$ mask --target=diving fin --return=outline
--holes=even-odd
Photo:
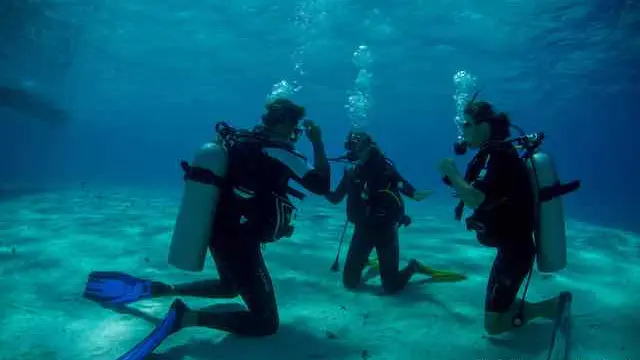
[[[371,268],[376,271],[379,271],[379,261],[374,259],[374,260],[369,259],[367,262],[366,266]]]
[[[425,275],[430,277],[429,282],[456,282],[468,279],[465,275],[450,271],[436,270],[423,264],[418,261],[418,273]],[[367,265],[376,271],[379,271],[379,262],[376,258],[375,260],[369,260]]]
[[[548,353],[546,360],[567,360],[570,358],[571,348],[571,316],[572,294],[569,292],[562,292],[559,297],[558,306],[558,310],[555,321]]]
[[[156,326],[152,332],[128,352],[117,358],[117,360],[141,360],[145,359],[168,337],[181,329],[181,324],[184,313],[189,309],[181,299],[176,299],[172,304],[168,312],[162,321]]]
[[[465,275],[451,271],[437,270],[434,269],[422,264],[418,264],[418,271],[419,273],[430,277],[429,282],[456,282],[468,279]]]
[[[107,271],[94,271],[89,274],[83,295],[86,299],[109,305],[122,305],[138,301],[144,299],[148,299],[152,297],[152,288],[163,285],[169,287],[167,285],[137,278],[123,272]]]

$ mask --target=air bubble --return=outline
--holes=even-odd
[[[464,109],[470,99],[471,94],[476,90],[476,77],[464,70],[459,70],[454,74],[453,79],[455,90],[453,97],[455,104],[455,113],[454,122],[458,130],[458,137],[462,136],[462,123],[464,120]]]

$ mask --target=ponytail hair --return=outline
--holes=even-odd
[[[489,122],[491,129],[491,139],[495,141],[503,141],[507,139],[511,136],[510,125],[511,127],[511,122],[509,117],[505,112],[501,112],[494,115]]]

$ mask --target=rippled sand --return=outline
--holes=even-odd
[[[403,258],[416,257],[433,267],[463,272],[470,278],[460,283],[427,284],[418,276],[406,291],[394,297],[379,296],[379,279],[371,279],[363,292],[352,293],[341,288],[340,275],[330,271],[344,222],[343,209],[311,198],[302,203],[294,237],[269,246],[265,254],[278,296],[282,327],[276,336],[260,339],[239,338],[208,329],[188,329],[168,339],[156,352],[159,359],[351,359],[539,359],[545,357],[551,334],[551,324],[542,320],[504,336],[491,339],[483,335],[483,298],[494,251],[480,247],[460,225],[451,220],[451,204],[429,203],[411,204],[412,226],[401,231]],[[180,193],[167,191],[129,188],[104,188],[57,192],[26,192],[4,197],[0,209],[0,359],[115,359],[143,338],[168,308],[172,298],[142,301],[117,314],[80,297],[90,270],[118,270],[175,283],[215,276],[213,265],[199,275],[171,269],[166,263],[167,251]],[[569,225],[569,268],[555,275],[534,274],[528,298],[535,300],[555,295],[563,289],[574,292],[573,359],[628,359],[640,354],[636,330],[639,323],[640,241],[637,235],[572,221]],[[205,307],[222,302],[185,298],[190,307]]]

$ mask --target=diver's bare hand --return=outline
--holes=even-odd
[[[305,134],[309,140],[313,143],[317,143],[322,141],[322,136],[320,127],[313,121],[306,118],[303,122],[303,127],[305,131]]]

